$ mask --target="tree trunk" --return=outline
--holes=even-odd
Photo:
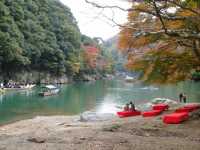
[[[196,55],[199,60],[200,60],[200,41],[198,40],[194,40],[193,43],[193,51],[195,55]]]

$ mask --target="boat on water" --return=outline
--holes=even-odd
[[[49,96],[58,94],[60,90],[59,88],[53,85],[47,85],[43,87],[41,92],[38,94],[41,96]]]
[[[6,86],[2,89],[7,90],[29,90],[36,86],[35,84],[26,84],[28,85],[24,85],[12,86]]]
[[[127,82],[134,82],[135,80],[135,78],[130,76],[126,75],[125,80]]]

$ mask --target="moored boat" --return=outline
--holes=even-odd
[[[29,90],[36,86],[35,84],[29,84],[25,85],[11,86],[10,87],[8,86],[9,87],[5,86],[4,89],[5,90],[9,90],[7,91],[12,90]]]
[[[127,75],[125,78],[125,81],[128,82],[134,82],[136,79],[133,77]]]
[[[59,93],[60,89],[53,85],[46,85],[45,87],[44,85],[42,92],[39,93],[40,96],[48,96],[55,95]]]

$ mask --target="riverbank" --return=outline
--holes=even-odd
[[[97,73],[92,74],[86,73],[81,73],[74,76],[67,75],[57,76],[51,74],[46,72],[30,71],[31,72],[23,71],[25,72],[17,73],[10,78],[4,77],[0,75],[0,83],[2,83],[6,81],[9,83],[18,84],[18,85],[31,84],[71,84],[69,83],[84,81],[84,82],[93,81],[104,79],[108,79],[113,78],[113,75],[109,74]]]
[[[43,150],[41,149],[50,150],[60,150],[64,149],[71,150],[77,149],[86,150],[91,150],[95,149],[104,150],[127,150],[131,149],[138,150],[175,150],[186,150],[190,149],[195,150],[199,150],[200,144],[200,132],[199,127],[200,121],[199,117],[192,115],[189,120],[177,125],[169,125],[163,124],[160,116],[153,118],[131,117],[122,119],[115,117],[108,121],[86,122],[79,122],[80,117],[76,116],[68,117],[64,116],[42,117],[37,117],[32,119],[20,121],[18,122],[0,127],[0,149],[9,150]]]

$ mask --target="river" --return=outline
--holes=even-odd
[[[152,99],[158,97],[163,97],[175,100],[178,100],[178,94],[181,92],[185,92],[187,96],[187,102],[200,102],[200,83],[197,83],[190,81],[183,82],[178,84],[164,85],[155,86],[138,83],[128,83],[124,81],[120,80],[102,80],[100,81],[84,83],[77,83],[66,85],[61,85],[61,91],[58,95],[47,97],[41,97],[38,95],[39,87],[32,90],[20,91],[14,91],[6,92],[6,94],[0,96],[0,125],[9,123],[20,120],[31,118],[36,116],[47,115],[75,115],[91,110],[101,113],[115,113],[117,107],[122,105],[131,100],[133,100],[136,105],[138,105],[149,102]]]

